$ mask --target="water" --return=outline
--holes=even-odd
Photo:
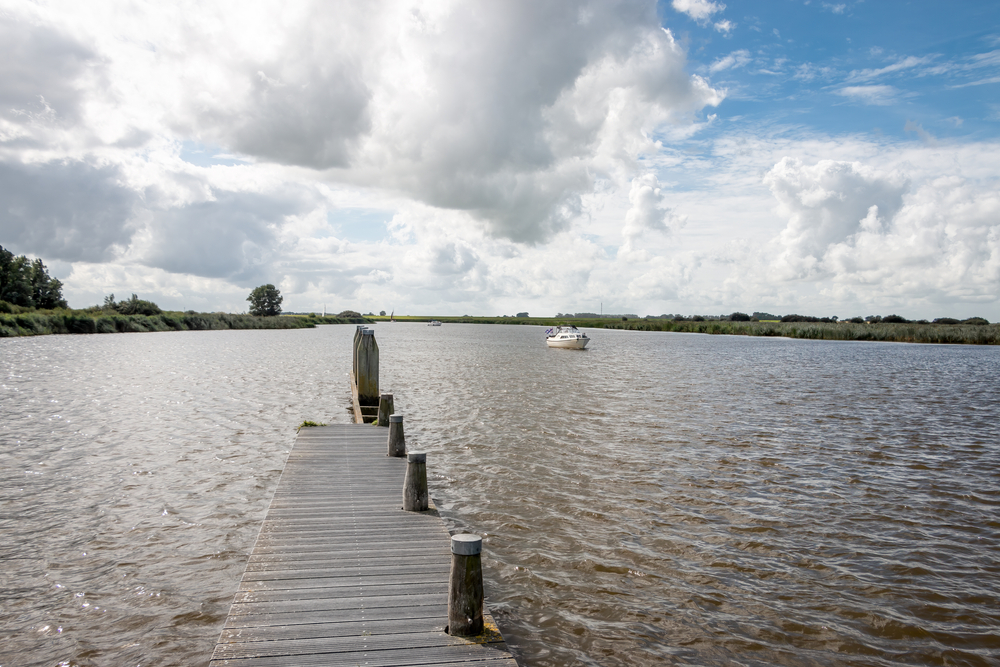
[[[537,327],[395,324],[377,326],[383,389],[393,390],[411,446],[427,450],[431,493],[452,527],[484,534],[488,602],[524,665],[988,665],[1000,658],[1000,349],[826,342],[601,330],[585,352],[547,349]],[[352,326],[301,331],[196,332],[0,339],[0,665],[196,665],[207,663],[297,426],[303,419],[346,423]]]

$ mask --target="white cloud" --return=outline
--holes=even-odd
[[[599,177],[627,184],[641,156],[659,150],[653,135],[685,134],[699,126],[698,114],[723,98],[700,77],[687,74],[684,51],[660,25],[653,4],[620,6],[592,2],[585,12],[565,12],[571,3],[539,5],[529,1],[482,5],[407,2],[318,4],[311,2],[263,3],[236,11],[226,2],[193,6],[143,5],[121,13],[114,4],[57,2],[44,7],[25,5],[0,18],[0,159],[13,176],[30,172],[45,176],[17,186],[20,203],[0,219],[6,236],[24,251],[71,259],[123,257],[180,272],[251,281],[281,256],[274,243],[287,218],[324,205],[312,190],[314,182],[340,183],[463,213],[457,220],[499,238],[536,244],[567,228],[581,213],[580,203]],[[98,173],[109,207],[86,222],[95,227],[82,245],[60,237],[75,205],[83,215],[88,203],[67,198],[58,206],[42,190],[58,186],[56,173],[67,174],[69,158],[80,178]],[[239,180],[227,177],[221,167],[197,168],[178,160],[177,145],[188,141],[246,161]]]
[[[887,85],[869,85],[867,86],[846,86],[836,90],[837,94],[868,105],[883,106],[891,104],[899,98],[902,93],[897,88]]]
[[[858,82],[871,80],[887,74],[918,67],[929,63],[935,59],[935,56],[918,57],[910,56],[881,68],[875,69],[853,70],[847,77],[847,82]]]
[[[683,225],[684,219],[666,206],[667,202],[666,194],[655,174],[650,173],[633,179],[629,195],[630,206],[625,216],[625,222],[622,232],[624,242],[620,249],[620,253],[629,253],[637,250],[640,239],[648,232],[656,232],[667,234]]]
[[[723,20],[713,24],[713,27],[719,32],[727,34],[731,33],[735,28],[736,24],[728,20]]]
[[[672,5],[675,10],[685,14],[697,21],[701,22],[705,22],[714,14],[723,11],[727,5],[720,3],[712,2],[709,0],[673,0]]]
[[[806,166],[798,159],[784,158],[769,171],[764,180],[778,202],[780,215],[788,219],[788,224],[776,241],[782,250],[775,263],[775,270],[780,279],[786,280],[816,277],[822,275],[824,260],[829,249],[852,238],[873,214],[890,219],[902,207],[902,198],[908,187],[907,179],[898,174],[886,174],[857,163],[823,160],[812,166]]]
[[[751,60],[749,51],[745,50],[737,50],[713,62],[709,67],[709,71],[713,73],[729,69],[743,67],[747,65]]]

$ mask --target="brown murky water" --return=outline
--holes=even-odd
[[[548,350],[537,327],[397,324],[377,326],[384,388],[393,390],[411,445],[427,450],[432,494],[452,525],[485,535],[487,595],[508,639],[524,665],[990,665],[1000,659],[1000,349],[807,341],[594,330],[591,350]],[[346,377],[353,326],[301,331],[197,332],[0,339],[0,665],[196,665],[207,663],[294,434],[302,419],[348,422]]]

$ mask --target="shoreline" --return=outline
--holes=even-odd
[[[793,338],[800,339],[963,345],[1000,345],[1000,324],[977,324],[810,322],[754,322],[719,320],[697,321],[683,320],[586,318],[401,316],[394,319],[398,322],[428,322],[436,320],[446,324],[493,324],[539,326],[575,325],[580,328]],[[390,324],[389,317],[342,318],[314,315],[285,315],[270,317],[221,313],[167,312],[156,315],[124,315],[82,310],[57,309],[50,311],[25,311],[18,313],[0,313],[0,338],[61,334],[85,334],[204,330],[289,329],[312,328],[321,324]]]
[[[1000,345],[1000,324],[871,323],[833,322],[779,322],[773,321],[753,322],[721,320],[693,321],[688,320],[638,319],[623,320],[604,318],[586,319],[582,318],[453,317],[406,316],[395,318],[401,322],[426,322],[437,320],[445,324],[452,323],[552,326],[571,325],[583,328],[662,332],[695,333],[714,335],[733,335],[794,338],[801,339],[938,344]],[[375,322],[388,323],[387,317],[371,317]]]

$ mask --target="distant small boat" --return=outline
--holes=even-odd
[[[546,330],[546,342],[549,347],[569,349],[584,349],[590,341],[589,337],[574,326],[560,326]]]
[[[441,326],[442,324],[441,322],[436,320],[432,320],[432,321],[428,323],[428,326]]]

